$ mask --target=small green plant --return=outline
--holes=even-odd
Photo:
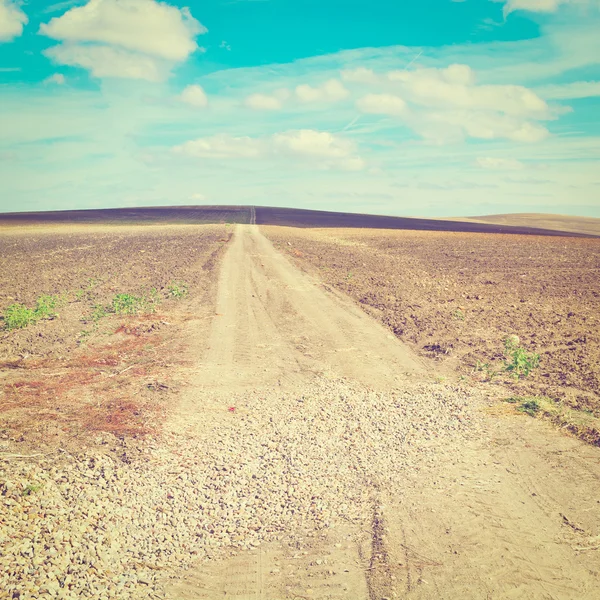
[[[78,338],[78,342],[81,346],[81,344],[85,344],[90,336],[92,335],[93,331],[91,330],[83,330],[79,333]]]
[[[38,484],[32,483],[33,484],[29,484],[23,489],[22,494],[24,496],[28,496],[39,491],[42,487],[42,484]]]
[[[499,371],[498,371],[489,363],[484,363],[478,360],[477,359],[475,367],[475,371],[484,373],[485,379],[488,381],[493,381],[493,379],[499,375]]]
[[[36,301],[36,305],[34,309],[29,308],[22,304],[18,303],[14,303],[5,310],[4,318],[5,328],[9,330],[27,327],[28,325],[36,323],[40,319],[56,317],[54,310],[58,303],[58,297],[49,295],[42,295]]]
[[[528,353],[524,348],[519,345],[520,339],[515,335],[511,335],[506,338],[504,343],[505,353],[505,370],[513,375],[517,380],[521,377],[526,377],[530,374],[532,370],[538,367],[540,362],[540,358],[539,354],[533,353]]]
[[[114,296],[111,305],[112,312],[116,314],[136,314],[142,310],[146,303],[145,298],[126,293],[121,293]]]
[[[14,303],[5,310],[4,318],[5,328],[10,330],[12,329],[23,328],[33,323],[35,323],[37,319],[34,310],[28,308],[24,305],[18,303]]]
[[[452,314],[452,315],[454,319],[464,321],[465,319],[465,315],[463,311],[459,309],[456,309]]]
[[[185,297],[188,293],[188,284],[185,282],[171,282],[167,287],[168,295],[172,298],[177,299],[181,299]]]
[[[98,304],[93,306],[92,313],[92,320],[96,322],[103,318],[107,316],[108,313],[106,307]]]
[[[56,316],[54,311],[57,306],[58,302],[58,298],[54,296],[48,295],[42,295],[37,299],[36,303],[35,314],[38,319],[42,318],[46,318]]]

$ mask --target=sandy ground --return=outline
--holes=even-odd
[[[545,423],[499,411],[483,398],[470,398],[468,423],[455,423],[463,435],[446,435],[446,402],[457,402],[463,391],[441,388],[433,404],[426,404],[419,394],[399,396],[421,384],[434,387],[434,373],[404,345],[350,301],[291,265],[254,226],[240,225],[223,260],[216,311],[205,337],[196,336],[193,351],[199,361],[189,372],[190,386],[166,428],[173,434],[195,441],[198,448],[222,441],[225,455],[238,438],[266,433],[284,463],[318,454],[312,461],[328,468],[304,472],[304,483],[331,487],[330,509],[349,510],[365,495],[365,518],[332,519],[331,524],[314,531],[296,529],[292,518],[288,531],[247,551],[232,552],[218,560],[202,560],[166,587],[170,599],[222,598],[274,600],[293,598],[380,600],[387,598],[555,598],[590,599],[598,597],[600,532],[600,450],[560,434]],[[409,423],[401,438],[382,410],[402,409]],[[242,429],[221,406],[225,403],[251,421],[252,428]],[[313,411],[327,411],[317,426],[301,425]],[[340,423],[347,425],[350,417],[356,424],[353,436],[340,433]],[[189,322],[189,335],[206,329],[206,321]],[[282,507],[287,502],[284,489],[273,490]],[[355,489],[341,486],[344,476]],[[411,431],[421,432],[411,445]],[[341,474],[359,472],[361,479]],[[427,411],[413,413],[422,403]],[[293,408],[303,401],[307,409]]]

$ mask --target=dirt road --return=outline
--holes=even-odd
[[[435,384],[435,373],[354,304],[293,267],[253,225],[240,225],[223,260],[216,311],[206,338],[197,339],[194,351],[199,360],[189,373],[191,384],[167,428],[205,459],[203,468],[217,471],[202,490],[210,507],[208,531],[217,542],[211,554],[165,587],[171,599],[222,598],[276,600],[299,598],[371,600],[389,598],[597,598],[600,587],[600,451],[564,436],[540,422],[497,412],[484,397],[455,385]],[[190,322],[190,335],[202,322]]]

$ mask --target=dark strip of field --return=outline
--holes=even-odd
[[[413,218],[272,207],[257,207],[255,209],[257,225],[274,225],[307,228],[356,228],[379,229],[403,229],[407,230],[485,233],[503,233],[533,235],[582,237],[598,237],[592,235],[524,226],[516,226],[448,220]],[[0,226],[14,226],[64,224],[130,225],[138,224],[203,224],[226,223],[251,223],[251,206],[182,206],[178,207],[156,207],[37,212],[0,214]]]

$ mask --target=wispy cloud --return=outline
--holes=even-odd
[[[263,137],[237,137],[221,134],[206,138],[199,138],[174,147],[172,151],[176,154],[197,158],[220,159],[283,159],[287,158],[302,159],[309,162],[317,162],[321,168],[337,168],[345,170],[361,170],[364,166],[364,162],[356,153],[356,147],[353,142],[330,133],[312,130],[300,130],[283,132]]]

